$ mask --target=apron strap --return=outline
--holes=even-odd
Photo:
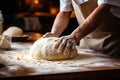
[[[85,20],[88,16],[97,6],[97,0],[91,0],[79,5],[75,3],[77,2],[73,1],[75,0],[71,0],[75,13],[77,20],[79,24],[79,25],[85,21]]]

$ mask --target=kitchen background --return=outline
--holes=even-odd
[[[0,0],[0,10],[1,10],[3,14],[4,20],[3,30],[4,30],[11,26],[16,26],[21,28],[26,32],[38,32],[42,34],[43,34],[51,30],[52,25],[54,20],[56,16],[59,11],[59,0]],[[74,12],[71,17],[70,21],[68,25],[68,28],[64,31],[62,35],[70,34],[78,25],[77,21],[75,17]]]

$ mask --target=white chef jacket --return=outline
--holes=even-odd
[[[115,16],[120,18],[120,0],[98,0],[98,5],[101,4],[108,4],[113,5],[111,9],[111,13]],[[63,12],[69,11],[73,11],[73,9],[71,0],[60,0],[60,11],[65,11]],[[90,1],[88,0],[73,0],[79,5],[87,1]]]
[[[60,11],[66,11],[64,12],[69,11],[73,11],[72,2],[71,0],[60,0]],[[79,4],[78,5],[83,3],[89,0],[73,0],[77,3],[75,4]]]

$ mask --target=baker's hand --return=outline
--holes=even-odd
[[[55,34],[50,32],[45,33],[42,37],[42,38],[49,37],[57,37],[59,36]]]
[[[64,55],[68,55],[71,54],[72,50],[74,50],[76,46],[77,42],[72,36],[68,35],[69,36],[63,36],[59,38],[56,42],[55,48],[58,49],[58,53],[62,53],[62,51]]]
[[[55,34],[50,32],[45,33],[42,37],[41,37],[37,40],[39,40],[43,38],[50,37],[57,37],[59,36]]]

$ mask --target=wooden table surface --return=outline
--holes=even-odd
[[[36,61],[36,64],[33,64],[32,61],[28,60],[25,62],[20,61],[20,58],[16,58],[16,60],[12,60],[12,57],[11,60],[5,61],[4,60],[3,56],[7,54],[11,55],[15,53],[13,52],[19,52],[28,50],[28,52],[31,46],[32,46],[32,42],[13,42],[12,45],[12,50],[4,51],[6,50],[0,50],[0,80],[4,79],[21,80],[74,80],[85,80],[89,79],[89,80],[93,79],[98,80],[116,80],[116,79],[120,80],[120,59],[116,58],[112,58],[105,55],[101,54],[98,52],[87,49],[82,49],[77,46],[78,51],[79,51],[88,55],[89,56],[81,58],[78,59],[80,60],[72,60],[71,62],[67,61],[58,62],[46,61],[43,60],[45,62],[49,62],[46,64],[42,63],[42,61],[38,64]],[[87,64],[78,62],[78,64],[75,62],[80,61],[86,61],[85,59],[89,58],[87,57],[93,57],[86,63]],[[64,64],[67,64],[67,62],[71,63],[67,65]],[[94,57],[95,61],[93,60],[93,63],[92,60]],[[7,62],[9,62],[8,64],[4,64]],[[62,66],[61,64],[62,62]]]

